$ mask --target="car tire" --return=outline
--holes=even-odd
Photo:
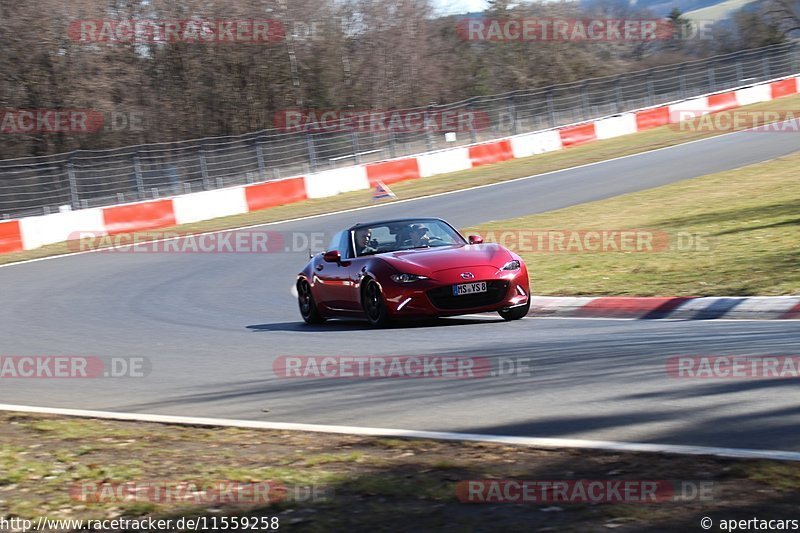
[[[525,304],[520,306],[514,307],[510,309],[498,311],[499,315],[506,321],[518,320],[524,318],[528,314],[530,307],[530,298]]]
[[[323,323],[326,319],[320,314],[313,296],[309,283],[304,278],[297,283],[298,300],[301,316],[306,323],[311,325]]]
[[[370,279],[365,286],[362,296],[362,306],[367,319],[372,326],[379,327],[385,327],[389,324],[388,310],[384,300],[380,286],[376,281]]]

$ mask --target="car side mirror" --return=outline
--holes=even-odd
[[[477,235],[469,235],[468,240],[470,245],[471,244],[481,244],[483,243],[483,239],[481,236]]]
[[[337,250],[332,250],[324,253],[323,258],[324,262],[335,263],[341,263],[341,253]]]

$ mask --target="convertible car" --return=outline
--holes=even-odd
[[[384,326],[393,319],[449,316],[495,311],[506,320],[520,319],[527,314],[530,306],[528,272],[519,256],[495,243],[483,243],[481,237],[472,235],[466,239],[447,222],[436,218],[392,220],[358,224],[336,234],[325,252],[312,257],[298,276],[296,287],[302,319],[309,324],[321,323],[329,318],[366,318],[373,326]]]

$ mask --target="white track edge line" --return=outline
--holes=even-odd
[[[565,168],[477,186],[388,202],[329,212],[275,221],[210,231],[148,241],[146,243],[158,243],[181,239],[190,236],[195,237],[256,228],[301,221],[328,216],[332,216],[403,203],[423,200],[453,194],[471,191],[521,181],[613,162],[634,157],[642,156],[661,151],[748,132],[751,129],[731,132],[655,149]],[[92,253],[106,252],[122,247],[127,247],[131,245],[122,245],[84,251],[61,254],[15,262],[0,264],[0,268]],[[775,157],[752,164],[760,164],[778,159]],[[737,170],[744,167],[725,170],[720,172]],[[419,179],[431,179],[432,177]],[[245,214],[255,211],[249,211]]]
[[[581,439],[524,437],[416,430],[274,422],[129,413],[0,404],[0,411],[46,414],[86,418],[195,426],[209,426],[254,429],[315,432],[320,433],[458,441],[481,442],[547,448],[565,448],[601,450],[605,451],[714,456],[745,459],[765,459],[789,461],[800,461],[800,452],[679,445],[586,440]]]

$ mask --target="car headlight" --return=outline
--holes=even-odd
[[[399,283],[409,283],[421,280],[429,279],[425,276],[410,274],[402,273],[400,274],[394,274],[390,276],[393,281]]]
[[[522,267],[519,260],[512,260],[505,264],[501,269],[501,270],[505,271],[509,271],[518,270]]]

